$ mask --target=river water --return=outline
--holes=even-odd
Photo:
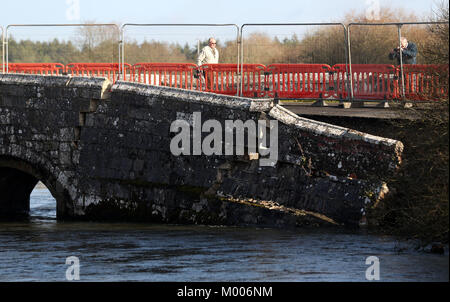
[[[377,256],[380,281],[449,281],[449,265],[448,248],[443,256],[417,251],[406,243],[398,241],[391,237],[370,234],[363,230],[324,230],[310,229],[287,230],[247,227],[227,227],[110,223],[92,223],[56,222],[55,201],[46,189],[36,187],[31,195],[31,219],[25,222],[0,222],[0,281],[66,281],[66,272],[75,262],[65,262],[71,256],[78,257],[80,281],[205,281],[211,282],[282,281],[290,282],[305,281],[366,281],[366,269],[373,275],[376,262],[365,263],[368,256]]]

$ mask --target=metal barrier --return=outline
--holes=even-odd
[[[66,65],[66,73],[72,75],[80,76],[97,77],[105,77],[109,79],[113,84],[119,79],[120,75],[120,63],[70,63]],[[126,72],[131,73],[131,64],[124,64],[125,70]]]
[[[207,27],[205,28],[211,27],[217,29],[230,27],[236,30],[237,61],[236,62],[237,69],[239,70],[239,66],[240,58],[239,59],[240,51],[240,45],[239,41],[240,37],[239,32],[239,27],[235,24],[146,24],[130,23],[126,23],[121,26],[121,37],[119,45],[120,53],[119,63],[124,64],[126,56],[125,51],[125,40],[126,42],[125,29],[128,27],[139,27],[162,28],[175,28],[179,27],[182,28],[186,28]],[[197,80],[192,82],[195,84],[201,84]],[[121,78],[126,80],[126,74]],[[191,87],[186,89],[192,89]],[[168,64],[166,63],[160,63],[163,64]]]
[[[381,23],[349,23],[347,27],[348,58],[349,68],[349,74],[353,74],[353,69],[355,65],[352,64],[351,41],[350,29],[356,26],[395,26],[397,29],[397,39],[399,51],[399,70],[400,68],[398,84],[400,87],[400,89],[396,89],[394,97],[404,99],[407,95],[406,89],[407,87],[404,76],[405,74],[403,61],[402,54],[401,42],[402,32],[402,27],[405,25],[427,25],[448,24],[448,21],[437,21],[433,22],[430,21],[426,22],[403,22]],[[350,92],[350,101],[356,96],[352,94],[354,91],[353,88]],[[353,77],[350,77],[350,86],[354,87],[353,82]]]
[[[346,64],[337,64],[333,66],[333,70],[336,74],[337,78],[337,82],[335,86],[337,95],[347,98],[350,93],[352,93],[353,97],[370,100],[389,100],[396,99],[398,90],[397,74],[397,70],[393,65],[385,64],[353,64],[351,67],[351,78],[347,79]],[[351,84],[352,89],[349,91],[347,83],[348,84],[349,79]]]
[[[65,65],[58,63],[10,63],[6,65],[6,70],[10,73],[38,74],[47,75],[59,75],[63,74],[65,70]]]
[[[132,66],[132,72],[131,81],[160,86],[167,86],[177,88],[191,89],[196,89],[201,86],[200,81],[200,77],[196,78],[194,76],[198,69],[197,65],[190,63],[137,63]]]
[[[420,101],[437,100],[443,97],[448,97],[448,79],[449,65],[425,65],[413,64],[415,65],[403,64],[404,86],[404,90],[399,86],[400,90],[403,90],[407,99],[412,100]],[[401,70],[398,66],[397,71],[400,76]]]
[[[241,43],[240,47],[241,53],[240,57],[241,59],[240,64],[243,66],[245,62],[245,55],[244,51],[246,43],[244,43],[244,28],[255,27],[292,27],[303,28],[306,26],[314,26],[332,28],[338,29],[333,39],[343,38],[343,47],[338,49],[342,50],[342,57],[338,62],[346,61],[344,62],[347,63],[348,56],[347,43],[347,33],[346,26],[342,23],[255,23],[251,24],[243,24],[240,29],[240,35]],[[313,88],[311,84],[308,88],[305,83],[305,91],[300,87],[303,83],[302,77],[295,83],[290,83],[285,78],[284,82],[276,86],[273,80],[271,85],[269,75],[269,86],[266,82],[266,88],[272,86],[268,89],[272,89],[269,95],[277,93],[278,97],[293,98],[304,98],[317,97],[322,93],[323,98],[325,96],[326,90],[332,86],[327,87],[327,84],[323,85],[328,88],[320,87]],[[289,73],[296,73],[295,69],[291,71],[282,71],[278,68],[290,68],[288,65],[299,65],[291,68],[300,68],[299,73],[303,71],[306,73],[317,73],[321,75],[321,71],[302,69],[301,65],[321,65],[330,66],[319,62],[309,62],[314,64],[272,64],[272,70],[265,70],[268,72],[272,72],[280,74],[285,72],[285,76]],[[312,79],[317,85],[319,80],[315,78]],[[244,90],[241,82],[241,92]],[[266,53],[271,50],[265,49]],[[325,76],[323,82],[327,81]],[[294,61],[294,63],[299,63],[303,61],[298,62]],[[338,34],[339,31],[343,34]],[[274,66],[279,65],[278,67]]]
[[[1,71],[4,73],[5,71],[5,64],[4,66],[5,58],[5,51],[4,34],[4,30],[2,26],[0,26],[1,34],[0,38],[2,45],[1,49],[2,49],[1,61],[2,69]]]
[[[9,29],[13,27],[32,27],[30,28],[37,27],[106,27],[112,27],[116,29],[117,29],[118,37],[117,37],[119,41],[120,37],[119,35],[120,29],[117,24],[108,23],[106,24],[101,23],[97,24],[11,24],[6,27],[4,38],[4,43],[6,47],[4,52],[6,56],[6,61],[4,61],[6,64],[6,70],[7,74],[9,72],[8,67],[9,69],[9,53],[8,42],[9,38],[8,33]],[[121,51],[120,44],[119,46],[119,63],[121,55],[120,52]]]
[[[235,64],[205,64],[199,67],[205,78],[205,84],[201,87],[206,91],[222,94],[233,95],[238,95],[239,83],[239,67]],[[248,97],[261,97],[265,96],[264,86],[265,66],[261,64],[245,64],[241,66],[242,96]]]
[[[289,98],[302,98],[306,99],[311,98],[328,98],[334,94],[334,82],[332,76],[330,77],[333,68],[326,64],[272,64],[266,67],[266,84],[268,87],[268,94],[270,97]]]

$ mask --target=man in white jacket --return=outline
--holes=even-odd
[[[203,48],[200,53],[197,60],[197,64],[199,67],[204,64],[217,64],[219,61],[219,53],[216,47],[216,41],[215,39],[211,37],[208,41],[208,45]],[[203,71],[203,75],[205,78],[208,91],[209,90],[213,90],[213,84],[214,76],[213,72],[208,71],[210,72]]]
[[[208,45],[203,48],[200,53],[197,60],[197,65],[200,66],[204,64],[217,64],[219,60],[219,53],[217,49],[216,48],[216,41],[215,39],[211,37],[208,41]]]

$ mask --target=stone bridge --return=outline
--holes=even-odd
[[[364,211],[387,192],[386,179],[394,173],[400,163],[403,146],[401,142],[299,117],[269,99],[258,100],[119,81],[113,85],[105,78],[0,74],[0,216],[11,219],[25,215],[29,212],[30,194],[37,182],[42,180],[56,200],[57,216],[59,220],[103,220],[238,225],[293,226],[347,224],[357,224],[364,215]],[[277,159],[273,165],[262,165],[261,161],[266,157],[261,147],[255,152],[246,140],[244,154],[174,155],[169,146],[177,134],[171,127],[175,120],[184,120],[193,132],[188,137],[195,135],[195,113],[200,114],[203,121],[214,120],[226,128],[226,121],[275,121],[278,130]],[[266,123],[267,137],[275,137],[271,131],[272,123]],[[208,132],[199,132],[205,140]]]

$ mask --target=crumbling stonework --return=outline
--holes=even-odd
[[[30,182],[42,180],[57,200],[57,215],[59,219],[136,220],[153,222],[285,226],[352,224],[358,223],[366,207],[375,201],[381,190],[385,178],[395,172],[401,160],[402,142],[374,136],[340,127],[299,117],[269,100],[258,100],[119,81],[111,87],[107,79],[6,74],[0,76],[0,190],[3,184],[22,181],[14,174],[6,175],[2,169],[15,169],[30,176]],[[274,166],[259,166],[259,154],[231,155],[172,155],[169,146],[174,134],[170,130],[171,123],[180,117],[187,120],[195,112],[200,112],[203,120],[213,119],[222,123],[226,120],[278,120],[278,160]],[[0,213],[12,215],[10,196],[0,193]]]

